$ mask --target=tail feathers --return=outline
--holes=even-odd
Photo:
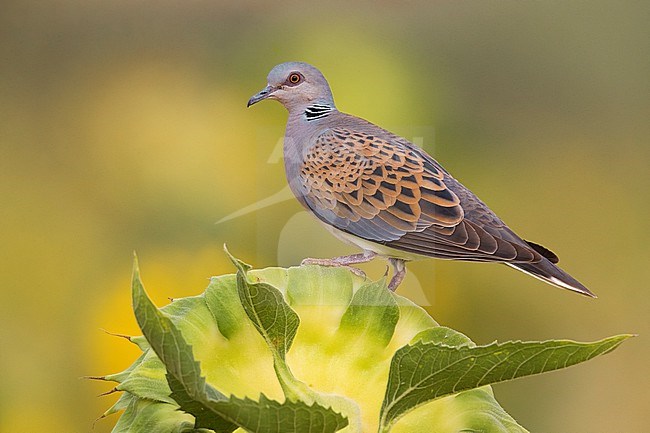
[[[546,259],[544,259],[540,262],[536,263],[506,263],[510,266],[514,268],[539,279],[555,286],[573,291],[591,297],[597,297],[592,292],[570,275]]]
[[[531,248],[547,259],[552,263],[555,264],[559,262],[559,257],[555,253],[543,246],[539,244],[530,241],[524,240]]]

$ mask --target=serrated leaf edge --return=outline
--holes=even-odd
[[[380,413],[379,432],[388,433],[394,424],[402,417],[418,407],[443,397],[493,384],[567,368],[611,352],[627,339],[634,336],[633,334],[621,334],[592,342],[581,342],[565,339],[560,340],[526,341],[518,340],[502,342],[496,342],[479,346],[450,346],[442,343],[424,342],[420,340],[402,347],[396,351],[392,361],[384,401]],[[511,377],[503,379],[482,383],[488,373],[486,372],[474,387],[457,389],[440,394],[430,399],[423,401],[388,419],[387,417],[390,410],[403,396],[386,405],[390,385],[390,380],[394,366],[393,362],[398,353],[410,347],[423,346],[439,347],[447,349],[451,349],[475,351],[487,348],[497,348],[515,344],[535,344],[542,345],[547,343],[567,343],[582,346],[596,345],[594,351],[583,360],[570,365],[565,364],[561,367],[544,370],[522,376],[515,377],[519,367]],[[473,356],[468,356],[459,360],[434,373],[436,374],[453,365]],[[599,349],[605,345],[610,345],[599,353]],[[519,364],[520,366],[530,361],[532,357]],[[409,389],[416,389],[416,386],[410,386]],[[548,348],[549,351],[557,348]]]

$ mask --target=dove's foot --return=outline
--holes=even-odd
[[[405,277],[406,273],[405,261],[400,259],[394,258],[389,258],[389,263],[392,265],[394,273],[388,286],[388,289],[394,292]]]
[[[303,265],[317,265],[331,267],[345,267],[347,268],[356,275],[365,279],[366,275],[365,272],[357,268],[350,266],[351,265],[369,262],[378,255],[370,250],[362,253],[345,256],[342,256],[329,259],[307,258],[300,263]]]

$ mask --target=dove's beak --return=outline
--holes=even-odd
[[[270,86],[272,85],[267,85],[266,87],[256,94],[252,96],[249,100],[247,104],[247,108],[254,104],[271,96],[277,89],[277,88]]]

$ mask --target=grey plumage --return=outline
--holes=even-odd
[[[301,204],[330,228],[335,235],[362,248],[365,253],[334,259],[307,259],[308,262],[333,266],[348,265],[367,261],[378,255],[388,257],[395,270],[390,286],[394,290],[404,277],[404,261],[429,257],[457,260],[504,263],[556,286],[594,297],[587,288],[555,265],[558,256],[542,246],[522,239],[506,226],[482,201],[450,175],[442,166],[423,150],[407,140],[365,120],[337,111],[328,83],[319,70],[305,63],[291,62],[278,65],[269,72],[267,87],[250,99],[249,106],[266,98],[279,100],[289,111],[284,144],[285,171],[291,189]]]

